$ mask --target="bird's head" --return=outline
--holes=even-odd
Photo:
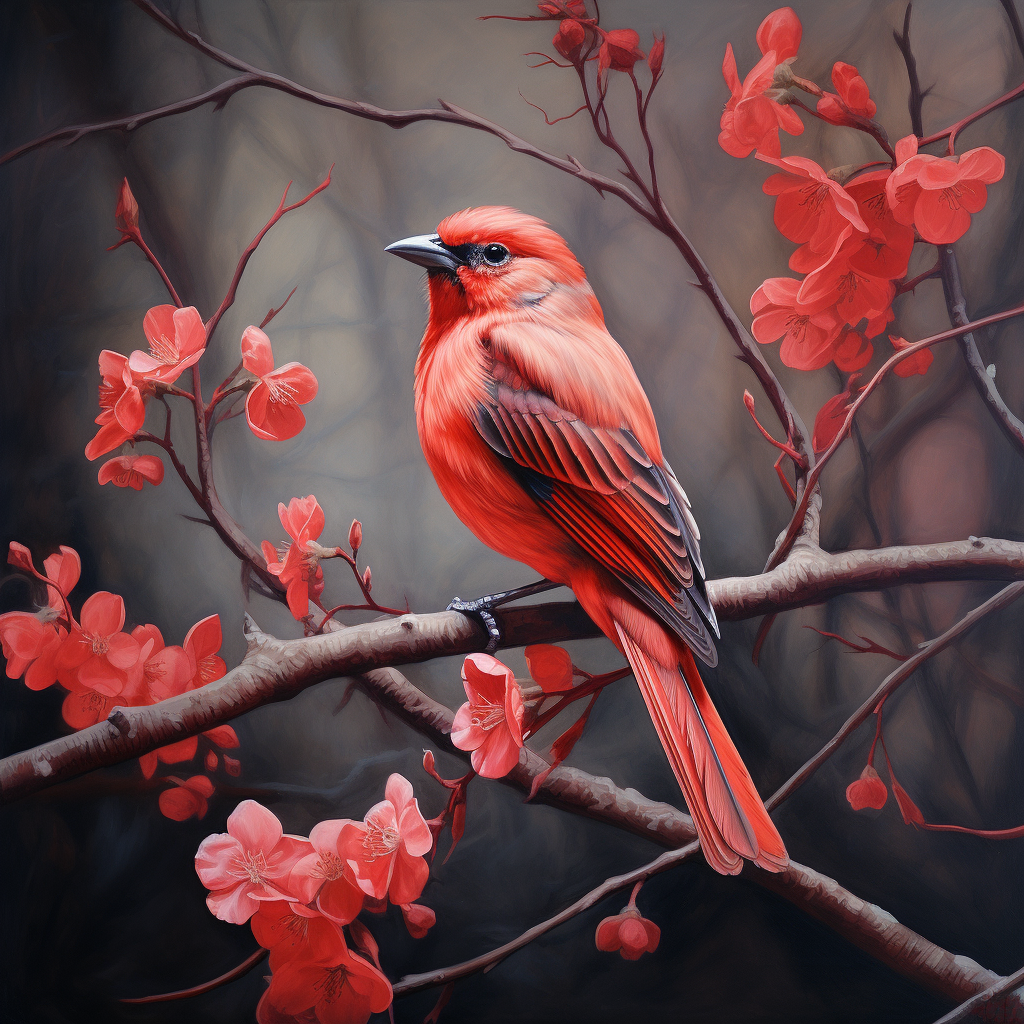
[[[479,207],[458,212],[441,221],[436,234],[411,237],[389,245],[385,250],[427,268],[432,321],[443,321],[468,313],[536,304],[559,286],[576,286],[585,281],[585,273],[562,238],[538,218],[504,207]]]

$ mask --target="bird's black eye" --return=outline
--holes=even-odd
[[[508,249],[501,244],[492,243],[484,247],[482,255],[485,262],[492,266],[499,266],[510,260],[510,253]]]

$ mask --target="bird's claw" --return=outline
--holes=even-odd
[[[487,598],[481,598],[470,601],[464,601],[456,596],[448,605],[447,610],[460,612],[466,615],[477,618],[482,624],[488,635],[488,642],[484,650],[488,653],[493,654],[502,638],[502,633],[491,610],[492,606]]]

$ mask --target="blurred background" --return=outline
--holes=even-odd
[[[275,227],[259,249],[202,365],[207,390],[237,363],[240,332],[298,289],[268,329],[278,364],[298,359],[321,381],[304,433],[288,443],[261,442],[237,419],[217,430],[214,461],[222,500],[255,541],[282,539],[276,503],[313,492],[327,512],[326,544],[343,543],[350,519],[361,518],[378,601],[424,611],[533,580],[532,572],[485,549],[453,516],[434,485],[416,440],[411,377],[426,308],[420,271],[382,253],[387,242],[432,230],[448,212],[478,204],[509,204],[546,218],[574,249],[652,401],[667,454],[692,499],[710,576],[759,573],[790,509],[741,399],[750,386],[764,424],[778,432],[768,404],[674,249],[619,202],[470,130],[423,122],[398,131],[253,88],[228,104],[34,153],[0,169],[4,244],[0,381],[0,542],[27,543],[38,561],[64,543],[83,554],[78,600],[101,588],[124,595],[130,625],[153,621],[174,644],[199,617],[220,613],[229,666],[244,654],[238,564],[211,532],[184,519],[194,508],[176,476],[140,493],[101,486],[82,449],[95,430],[98,350],[142,348],[145,310],[167,300],[157,275],[130,244],[115,250],[114,204],[126,175],[140,204],[143,231],[184,298],[207,318],[219,303],[241,251],[274,209],[289,179],[298,199],[335,167],[332,186]],[[325,817],[362,817],[394,770],[411,778],[427,817],[439,812],[447,795],[421,771],[423,739],[357,695],[335,714],[347,682],[338,679],[236,720],[243,774],[219,787],[204,821],[169,822],[135,762],[67,783],[2,811],[2,1018],[8,1021],[251,1021],[263,971],[190,1002],[126,1009],[116,999],[192,986],[230,969],[256,948],[250,930],[213,919],[191,864],[197,846],[246,795],[262,800],[297,834]],[[626,901],[616,898],[547,935],[490,972],[458,983],[442,1021],[931,1021],[949,1006],[890,972],[785,902],[747,881],[717,877],[701,861],[653,879],[639,906],[663,929],[660,949],[634,964],[594,949],[594,926]],[[162,5],[183,24],[240,58],[325,92],[399,109],[458,103],[553,151],[617,174],[582,117],[549,127],[524,98],[557,117],[579,106],[576,77],[523,54],[548,49],[553,25],[476,20],[479,13],[531,14],[529,2],[184,2]],[[952,346],[939,347],[927,376],[890,380],[859,418],[864,449],[848,443],[825,475],[822,544],[828,549],[1022,534],[1022,466],[981,405]],[[871,733],[865,726],[775,816],[791,853],[943,946],[1005,974],[1023,962],[1021,844],[909,829],[894,807],[853,813],[843,793],[863,767]],[[666,33],[665,75],[650,106],[662,191],[740,316],[763,278],[784,274],[791,245],[775,232],[761,164],[729,158],[718,146],[723,50],[732,41],[742,77],[760,57],[753,36],[770,2],[602,2],[602,25]],[[996,588],[945,583],[840,599],[778,618],[755,668],[750,656],[758,621],[726,624],[710,689],[763,794],[770,792],[833,733],[893,664],[825,642],[808,625],[906,650],[943,630]],[[391,978],[453,963],[507,941],[605,879],[658,855],[651,843],[549,808],[524,805],[520,794],[482,779],[470,787],[466,835],[448,864],[437,862],[422,900],[438,913],[429,937],[413,942],[396,915],[371,921]],[[934,659],[889,702],[885,733],[897,775],[930,820],[995,829],[1024,822],[1020,609],[988,619],[954,650]],[[3,151],[58,126],[118,117],[200,93],[231,75],[124,2],[35,0],[2,6]],[[922,0],[910,31],[923,85],[925,132],[936,131],[1019,83],[1024,70],[1002,7],[994,0]],[[860,68],[892,140],[910,133],[906,73],[891,32],[903,22],[903,2],[793,3],[805,26],[797,72],[826,86],[835,59]],[[962,134],[960,150],[987,143],[1007,155],[1007,173],[957,249],[972,318],[1014,305],[1021,297],[1021,107],[1007,106]],[[624,682],[602,695],[570,763],[679,806],[680,796],[634,685]],[[37,694],[8,679],[0,689],[0,753],[8,754],[65,733],[57,688]],[[782,145],[829,167],[879,158],[871,139],[806,118],[805,134]],[[1014,321],[981,334],[979,344],[1011,409],[1024,409],[1022,325]],[[893,331],[912,340],[949,327],[938,281],[898,300]],[[766,353],[807,422],[843,384],[833,369],[802,373],[780,365],[774,345]],[[457,658],[409,668],[415,683],[453,708],[463,699]],[[628,81],[612,81],[610,104],[619,139],[636,150]],[[298,633],[286,610],[254,595],[250,609],[263,628],[286,638]],[[594,672],[621,664],[610,642],[569,644],[576,663]],[[343,566],[326,566],[332,602],[359,600]],[[397,1021],[422,1021],[437,991],[397,1002]],[[26,607],[34,596],[21,581],[0,588],[3,610]],[[181,452],[193,450],[182,414],[174,435]],[[462,774],[462,763],[440,754],[441,774]],[[925,246],[909,272],[927,270],[934,252]],[[521,651],[506,658],[523,675]]]

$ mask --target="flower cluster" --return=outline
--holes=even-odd
[[[432,849],[432,837],[407,779],[393,773],[386,784],[385,799],[373,806],[361,823],[346,819],[319,822],[307,838],[285,834],[278,817],[254,800],[242,801],[227,819],[227,833],[208,836],[198,848],[195,861],[199,878],[210,891],[206,903],[217,918],[240,925],[250,921],[255,939],[270,952],[271,980],[257,1010],[258,1022],[308,1021],[360,1023],[391,1005],[392,987],[380,967],[376,943],[358,916],[364,910],[383,914],[389,902],[399,906],[410,934],[421,938],[434,923],[433,911],[416,903],[430,874],[425,856]]]
[[[62,706],[63,719],[72,729],[83,729],[106,719],[115,706],[139,708],[204,685],[224,676],[227,667],[218,654],[223,638],[218,614],[206,617],[190,628],[181,646],[166,645],[158,627],[149,623],[125,631],[126,610],[122,597],[102,590],[86,598],[76,619],[69,598],[81,575],[81,559],[75,550],[66,546],[44,560],[42,574],[37,570],[27,548],[12,541],[8,562],[46,585],[46,603],[36,612],[15,611],[0,615],[0,636],[8,678],[23,678],[29,689],[42,690],[57,683],[68,691]],[[165,815],[180,821],[194,814],[201,818],[214,787],[205,776],[194,776],[187,780],[171,779],[175,788],[161,794],[159,805]],[[139,758],[144,777],[152,778],[159,763],[176,764],[194,760],[199,748],[200,737],[194,736],[166,745]],[[218,769],[221,757],[228,774],[238,774],[239,762],[220,751],[239,746],[233,728],[224,725],[207,731],[203,736],[208,743],[205,764],[209,772]]]
[[[751,296],[752,334],[764,345],[782,339],[780,357],[786,365],[803,370],[820,369],[831,362],[848,374],[863,368],[873,356],[872,342],[894,318],[892,303],[899,291],[917,238],[936,244],[949,244],[962,236],[987,199],[986,186],[1003,177],[1004,158],[986,146],[956,157],[919,154],[914,135],[897,143],[891,168],[872,171],[877,164],[827,171],[810,158],[780,154],[779,127],[796,136],[804,127],[789,102],[793,86],[818,97],[816,115],[831,124],[857,128],[884,142],[884,134],[873,119],[877,109],[865,81],[853,65],[836,61],[832,71],[833,94],[793,74],[792,68],[803,33],[798,17],[785,7],[770,14],[756,34],[763,56],[741,85],[730,45],[723,69],[731,94],[722,117],[721,145],[729,154],[743,158],[752,152],[778,170],[764,182],[763,192],[775,198],[774,221],[781,234],[798,245],[788,264],[802,278],[768,278]],[[925,373],[933,357],[926,351],[897,365],[896,374]],[[897,349],[907,344],[893,335],[892,342]]]
[[[589,14],[584,0],[557,0],[538,4],[541,14],[525,18],[497,15],[486,16],[502,20],[557,21],[558,28],[551,42],[555,51],[569,62],[569,66],[582,70],[588,61],[597,60],[599,82],[604,88],[608,71],[623,72],[635,80],[635,66],[646,60],[652,76],[652,87],[661,74],[665,43],[664,37],[655,35],[650,51],[646,55],[640,47],[639,33],[632,29],[606,29],[600,25],[598,16]]]

